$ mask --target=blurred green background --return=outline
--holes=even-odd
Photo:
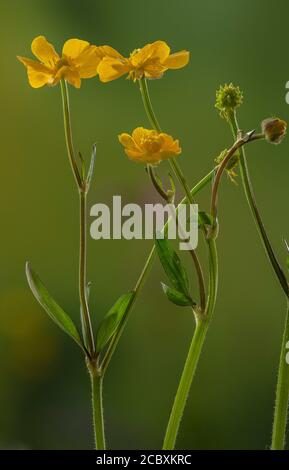
[[[152,98],[163,128],[180,139],[183,149],[180,161],[191,185],[209,171],[214,157],[232,142],[228,127],[214,108],[215,91],[221,83],[233,81],[243,89],[246,100],[239,113],[240,125],[247,130],[257,127],[262,119],[276,114],[288,121],[289,106],[285,104],[285,84],[288,79],[288,1],[280,0],[277,4],[261,1],[158,1],[34,0],[26,1],[1,2],[1,183],[0,354],[1,370],[0,393],[0,448],[65,449],[93,448],[91,425],[88,377],[78,348],[55,327],[38,305],[27,287],[23,266],[27,258],[61,304],[78,322],[77,273],[78,247],[78,202],[65,151],[59,87],[34,90],[28,85],[25,69],[16,59],[17,54],[32,57],[29,44],[36,35],[43,34],[60,50],[65,39],[79,37],[98,45],[109,44],[126,54],[135,48],[158,39],[166,40],[175,52],[184,48],[191,51],[190,66],[151,83]],[[209,332],[179,434],[178,449],[263,449],[269,446],[277,369],[285,311],[284,297],[265,257],[240,185],[235,187],[225,177],[220,198],[220,289],[215,316]],[[160,448],[170,410],[193,330],[193,319],[189,311],[175,307],[167,302],[159,287],[164,276],[157,261],[119,345],[104,382],[105,421],[109,449]],[[89,203],[103,202],[111,205],[113,194],[121,194],[124,202],[151,202],[157,200],[142,167],[129,161],[118,144],[117,134],[147,123],[136,84],[123,79],[105,85],[94,79],[83,81],[81,90],[70,89],[75,141],[88,158],[93,141],[98,143],[97,166]],[[92,295],[93,322],[97,322],[120,294],[132,288],[140,272],[151,245],[149,241],[90,241],[88,275],[93,282]],[[276,148],[263,142],[248,147],[249,164],[260,208],[279,258],[286,258],[281,236],[289,237],[288,202],[289,139]],[[197,199],[203,209],[208,209],[210,192],[206,191]]]

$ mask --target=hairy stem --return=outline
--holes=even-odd
[[[205,315],[197,317],[196,326],[189,351],[181,377],[167,427],[163,445],[163,450],[173,450],[175,446],[176,440],[189,392],[198,363],[211,319],[214,311],[218,284],[218,262],[215,241],[211,239],[208,241],[210,272],[209,295]]]
[[[271,450],[283,450],[285,447],[288,407],[289,395],[289,360],[286,361],[286,355],[288,355],[289,341],[289,302],[287,302],[287,310],[284,330],[281,349],[276,392],[275,410],[274,415],[272,441]]]
[[[156,117],[150,98],[147,82],[145,78],[139,79],[140,85],[140,90],[145,110],[148,118],[151,124],[156,131],[161,132],[161,128]],[[180,184],[183,189],[187,199],[188,203],[193,204],[194,202],[193,197],[191,194],[190,189],[183,173],[177,162],[174,158],[170,158],[169,162],[178,179]],[[203,284],[203,279],[204,279],[202,267],[197,254],[194,250],[194,253],[191,252],[192,258],[195,268],[198,279],[199,291],[199,295],[202,303],[201,308],[203,308],[205,303],[204,299],[205,291]]]
[[[175,444],[180,424],[191,385],[201,352],[210,319],[213,314],[215,306],[218,281],[218,266],[216,246],[215,241],[212,239],[206,239],[209,253],[209,295],[206,310],[197,319],[196,327],[189,352],[171,413],[164,442],[164,449],[173,449]],[[146,79],[140,81],[140,89],[145,109],[149,119],[154,128],[159,132],[162,132],[153,109],[149,94]],[[170,163],[183,189],[188,203],[193,204],[194,199],[190,191],[184,175],[176,160],[170,158]],[[201,270],[201,276],[203,280],[203,275],[200,263],[195,252],[194,260],[196,271]],[[202,230],[206,238],[205,226],[201,225]],[[200,298],[203,294],[200,290]]]
[[[289,339],[289,330],[288,307],[289,289],[287,279],[281,267],[270,242],[257,205],[251,181],[244,148],[240,148],[240,167],[243,186],[247,201],[254,219],[266,253],[273,269],[287,299],[287,311],[280,356],[276,394],[272,441],[271,450],[280,450],[284,449],[285,443],[288,404],[289,400],[289,366],[286,362],[286,346]],[[229,117],[230,126],[234,137],[238,134],[239,127],[235,111]]]
[[[80,239],[79,262],[79,293],[81,308],[81,312],[87,343],[91,357],[94,357],[95,349],[93,333],[90,316],[87,298],[87,289],[86,270],[87,248],[87,234],[86,211],[86,191],[79,191],[80,203]]]
[[[67,83],[61,79],[61,86],[65,136],[68,156],[79,194],[79,222],[80,226],[79,235],[79,288],[80,310],[83,332],[83,340],[86,352],[86,360],[90,374],[92,391],[92,404],[95,441],[97,449],[105,449],[104,433],[103,426],[102,393],[102,378],[95,367],[90,367],[94,361],[95,349],[93,332],[91,323],[87,297],[86,265],[87,255],[87,222],[86,218],[87,214],[87,188],[86,183],[80,175],[75,158],[72,133]]]
[[[288,282],[284,273],[278,261],[271,244],[261,217],[256,201],[251,181],[244,147],[240,149],[240,165],[241,177],[243,186],[247,201],[254,219],[266,253],[269,259],[271,265],[287,298],[289,298],[289,291]],[[236,114],[235,112],[230,115],[229,121],[234,138],[236,138],[238,133],[239,127],[237,120]]]
[[[76,163],[72,135],[71,120],[70,113],[69,100],[68,89],[66,81],[63,78],[60,82],[61,87],[62,101],[64,122],[65,138],[66,142],[67,152],[73,174],[78,188],[80,188],[82,183],[78,168]]]
[[[93,422],[95,443],[95,450],[105,450],[106,446],[105,444],[104,425],[103,416],[102,393],[102,384],[103,378],[97,374],[90,371],[91,386],[92,398]]]

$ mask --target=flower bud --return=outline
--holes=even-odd
[[[217,90],[216,95],[216,101],[215,106],[220,112],[220,116],[225,119],[229,120],[230,114],[232,114],[236,108],[242,104],[243,100],[243,94],[239,87],[235,87],[231,82],[229,85],[225,84],[224,86],[220,86],[219,90]]]
[[[287,124],[285,121],[278,118],[268,118],[264,120],[263,120],[261,124],[262,131],[267,141],[274,144],[279,144],[282,140],[286,133]]]

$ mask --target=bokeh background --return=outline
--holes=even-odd
[[[231,144],[230,130],[214,108],[215,91],[221,83],[233,81],[242,88],[246,99],[238,115],[243,129],[257,128],[263,118],[277,114],[288,120],[289,108],[285,101],[285,83],[289,80],[288,61],[288,1],[280,0],[277,5],[259,0],[219,1],[156,0],[136,1],[17,0],[1,3],[1,204],[0,362],[1,366],[0,397],[0,448],[51,449],[90,449],[93,445],[91,426],[88,377],[78,348],[48,319],[28,289],[24,273],[25,259],[29,260],[60,303],[78,321],[77,274],[78,242],[78,213],[77,198],[65,151],[59,87],[34,90],[28,85],[25,69],[16,59],[17,54],[31,57],[30,44],[35,35],[43,34],[59,49],[67,38],[78,37],[96,44],[110,44],[126,54],[135,48],[158,39],[165,39],[175,51],[185,48],[192,52],[189,66],[150,84],[152,98],[163,128],[181,140],[183,151],[180,161],[190,183],[194,183],[210,170],[214,157]],[[220,289],[215,316],[209,332],[179,434],[178,449],[265,449],[270,443],[275,383],[285,311],[284,297],[265,257],[241,188],[224,179],[220,201],[221,232],[219,237]],[[109,449],[160,448],[173,399],[193,331],[193,319],[189,311],[169,305],[160,288],[160,280],[165,280],[160,265],[156,262],[113,359],[104,384],[105,422]],[[119,133],[147,123],[137,88],[132,82],[123,79],[104,85],[94,79],[85,81],[80,91],[71,88],[71,101],[75,141],[88,159],[93,141],[98,143],[97,165],[89,203],[103,202],[111,205],[113,194],[120,194],[125,202],[151,202],[157,199],[141,166],[130,162],[124,155],[116,137]],[[151,245],[150,241],[94,241],[89,239],[89,277],[93,282],[91,301],[94,324],[98,321],[120,294],[132,288],[140,272]],[[248,147],[249,164],[260,208],[278,256],[283,262],[285,255],[282,236],[289,237],[288,206],[289,139],[276,148],[262,142]],[[203,209],[208,208],[210,194],[206,191],[197,199]]]

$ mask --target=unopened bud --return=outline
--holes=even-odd
[[[269,118],[262,121],[261,126],[263,134],[264,134],[267,141],[274,144],[279,144],[282,140],[286,133],[287,124],[285,121],[278,118]]]

